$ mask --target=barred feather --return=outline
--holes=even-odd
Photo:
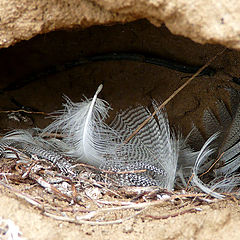
[[[156,115],[156,118],[151,118],[146,125],[144,125],[134,137],[130,139],[128,143],[123,147],[127,155],[127,166],[131,163],[131,170],[137,170],[139,165],[146,170],[145,174],[137,175],[143,177],[151,173],[155,177],[148,178],[148,185],[152,185],[154,179],[154,184],[164,188],[171,189],[173,188],[176,171],[179,147],[178,142],[173,133],[171,133],[167,117],[164,110],[159,110]],[[138,126],[151,116],[150,111],[142,106],[139,106],[135,108],[130,108],[118,114],[110,126],[110,127],[119,132],[127,140]],[[154,100],[153,105],[154,110],[157,110],[157,104]]]
[[[48,143],[49,142],[45,140],[38,137],[34,137],[33,135],[34,133],[34,129],[30,129],[26,130],[18,130],[12,131],[6,134],[0,141],[0,154],[4,154],[9,152],[4,150],[12,147],[18,151],[23,152],[30,156],[35,155],[41,158],[45,159],[49,161],[55,165],[60,169],[62,173],[74,175],[74,174],[71,170],[72,165],[65,159],[63,155],[59,154],[56,150],[57,149],[52,148],[52,145]]]
[[[239,184],[239,175],[237,171],[240,166],[240,129],[239,125],[240,121],[240,102],[239,93],[235,90],[231,89],[230,91],[229,89],[231,100],[232,105],[231,114],[224,102],[219,100],[217,103],[218,111],[218,117],[209,109],[205,111],[203,120],[205,125],[206,135],[219,131],[219,136],[217,140],[217,150],[215,153],[214,157],[216,160],[217,152],[219,157],[223,153],[220,160],[223,166],[219,167],[214,170],[215,177],[207,186],[211,185],[211,189],[215,188],[220,192],[227,189],[231,189],[235,187]],[[210,193],[209,188],[202,184],[199,179],[195,178],[194,183],[200,187],[204,191]],[[200,166],[197,162],[203,162],[208,159],[200,156],[199,157],[196,162],[195,168],[195,172],[199,172]],[[203,150],[208,148],[205,144],[202,149]],[[221,197],[217,196],[214,192],[214,197]]]

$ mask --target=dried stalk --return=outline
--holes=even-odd
[[[163,102],[152,114],[149,118],[148,118],[141,124],[139,126],[124,142],[125,143],[129,142],[149,121],[155,116],[157,112],[168,104],[177,94],[181,91],[194,79],[207,67],[219,56],[228,48],[224,48],[223,50],[219,52],[213,57],[203,66],[194,74],[180,87],[175,91],[174,91],[172,95]]]

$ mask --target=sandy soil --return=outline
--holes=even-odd
[[[9,91],[2,89],[10,84],[25,79],[31,74],[40,72],[46,67],[72,60],[79,56],[121,51],[149,53],[193,65],[202,65],[223,48],[216,45],[208,45],[202,46],[184,38],[172,35],[165,27],[155,28],[144,20],[126,25],[118,25],[110,27],[94,27],[81,32],[66,32],[62,31],[36,37],[30,41],[21,43],[8,49],[2,49],[0,53],[0,63],[2,67],[0,88],[2,92],[0,96],[1,110],[15,110],[24,107],[33,111],[51,112],[61,107],[63,93],[70,97],[73,101],[80,101],[83,93],[90,98],[100,83],[104,83],[104,89],[100,96],[110,102],[114,110],[112,114],[116,111],[138,103],[149,105],[151,98],[166,100],[190,75],[147,64],[127,61],[118,61],[95,63],[71,69],[67,71],[51,75],[25,85],[21,88]],[[188,213],[178,216],[159,220],[150,218],[145,215],[163,216],[185,210],[192,206],[189,202],[185,205],[174,202],[152,207],[139,215],[121,224],[102,226],[79,225],[58,221],[42,215],[40,211],[1,187],[0,202],[0,216],[14,221],[19,227],[26,239],[239,239],[240,230],[237,226],[240,222],[240,217],[238,201],[228,200],[211,203],[204,203],[198,206],[202,210],[196,213]],[[240,76],[239,52],[227,50],[211,66],[218,71],[213,77],[205,76],[197,78],[168,104],[167,109],[171,123],[185,134],[190,130],[192,120],[201,125],[200,120],[204,109],[209,106],[213,108],[217,98],[228,100],[225,88],[231,86],[239,88],[237,84],[233,83],[232,78]],[[2,133],[12,128],[43,127],[50,121],[42,115],[26,114],[15,114],[13,118],[6,113],[0,113],[0,121]],[[35,187],[35,191],[42,191],[41,187]],[[22,188],[21,184],[15,187]]]
[[[183,215],[166,219],[157,220],[146,217],[149,215],[160,217],[188,209],[195,204],[188,204],[183,207],[183,204],[166,203],[155,207],[151,207],[137,216],[120,224],[115,224],[104,226],[91,226],[87,224],[80,225],[58,221],[42,215],[40,211],[36,209],[24,201],[19,199],[12,194],[0,187],[1,194],[0,198],[1,206],[1,217],[13,220],[16,225],[19,226],[23,236],[27,239],[79,239],[239,239],[240,229],[237,227],[240,222],[240,216],[239,203],[232,200],[219,200],[214,203],[202,204],[198,207],[200,211],[196,213],[187,213]],[[124,214],[129,214],[127,209]]]

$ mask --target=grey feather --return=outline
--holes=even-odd
[[[212,155],[213,159],[209,158],[205,158],[199,157],[195,164],[199,161],[204,163],[204,161],[216,161],[217,157],[223,154],[219,162],[221,162],[223,166],[215,167],[214,172],[215,174],[214,179],[203,186],[199,179],[195,178],[194,183],[200,187],[204,191],[208,191],[210,194],[209,189],[215,189],[220,192],[222,192],[227,189],[229,192],[232,188],[236,187],[239,182],[238,170],[240,166],[240,126],[239,128],[240,118],[239,93],[234,90],[229,90],[231,98],[231,103],[236,105],[232,107],[231,112],[229,111],[227,106],[224,102],[219,100],[217,103],[218,109],[218,117],[209,109],[205,111],[203,119],[206,133],[211,133],[219,131],[219,136],[215,144],[217,151]],[[195,165],[195,172],[198,172],[200,169],[200,165]],[[203,148],[207,149],[205,144]]]
[[[42,139],[39,141],[40,137],[34,137],[33,135],[34,131],[31,129],[27,130],[18,130],[12,131],[6,134],[0,141],[0,146],[1,154],[5,154],[5,150],[11,147],[12,147],[18,151],[21,151],[31,156],[34,155],[47,160],[51,162],[55,165],[60,169],[62,173],[74,175],[74,174],[71,170],[71,166],[72,166],[64,157],[64,156],[58,153],[49,147],[52,145],[47,144],[47,141]]]
[[[192,129],[186,138],[186,143],[190,145],[195,151],[199,151],[202,147],[204,144],[206,140],[205,139],[199,130],[193,122],[192,125]]]
[[[166,113],[163,109],[156,113],[156,118],[151,118],[146,125],[145,124],[133,138],[131,138],[127,144],[123,144],[123,150],[127,155],[127,160],[125,164],[126,169],[137,170],[141,167],[146,170],[147,173],[135,174],[144,179],[144,185],[156,185],[163,188],[172,189],[174,184],[176,171],[179,148],[179,144],[174,135],[170,130],[170,129]],[[135,108],[130,108],[118,114],[110,126],[110,127],[119,132],[126,140],[138,126],[151,116],[150,110],[142,106],[139,106]],[[156,111],[159,105],[153,100],[153,107]]]
[[[224,142],[221,148],[221,151],[225,151],[231,147],[235,144],[240,140],[240,107],[239,107],[236,112],[233,118],[232,122],[227,130],[225,134],[226,136],[224,140]]]
[[[239,90],[232,88],[227,88],[227,90],[229,93],[230,97],[230,101],[231,115],[233,116],[235,115],[237,110],[239,106],[240,100],[240,94]]]
[[[225,129],[228,128],[232,121],[232,117],[231,112],[230,113],[226,105],[222,100],[218,100],[217,103],[219,117],[221,128]]]
[[[220,123],[217,118],[214,114],[210,109],[206,109],[204,112],[203,118],[203,122],[205,129],[205,131],[207,138],[214,134],[217,131],[221,129],[221,127]]]

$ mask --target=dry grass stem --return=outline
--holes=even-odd
[[[152,114],[149,118],[148,118],[141,124],[139,126],[125,141],[124,143],[126,143],[130,141],[142,128],[144,126],[155,116],[158,111],[164,107],[180,92],[189,84],[190,84],[193,79],[194,79],[207,67],[219,56],[228,48],[224,48],[223,50],[219,52],[213,57],[203,66],[194,74],[180,87],[175,91],[174,91],[172,95],[165,100]]]

